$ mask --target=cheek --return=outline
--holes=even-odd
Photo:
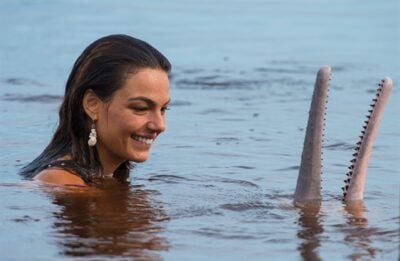
[[[143,121],[141,118],[135,115],[130,111],[129,110],[125,110],[109,114],[109,126],[110,132],[126,133],[130,135],[133,132],[138,130]]]
[[[112,133],[114,131],[122,132],[126,132],[130,131],[132,123],[132,117],[128,117],[127,115],[119,114],[118,114],[110,116],[112,117],[109,122],[109,127]]]

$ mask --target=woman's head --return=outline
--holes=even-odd
[[[136,156],[119,151],[110,151],[113,142],[123,142],[114,135],[125,135],[130,127],[133,140],[143,143],[151,143],[151,138],[162,131],[165,127],[160,127],[159,118],[154,128],[154,113],[147,117],[147,122],[143,121],[143,117],[128,117],[128,110],[121,110],[127,106],[136,107],[152,106],[153,111],[164,109],[169,99],[168,92],[168,74],[171,68],[169,61],[158,51],[146,42],[126,35],[111,35],[99,39],[88,46],[78,58],[73,67],[66,85],[64,99],[59,112],[59,125],[50,144],[38,158],[41,163],[61,156],[70,156],[72,160],[80,165],[91,169],[102,170],[101,161],[104,153],[114,153],[122,159],[137,161],[143,161],[148,157],[144,154]],[[98,144],[93,151],[87,145],[90,129],[94,122],[99,135]],[[132,98],[144,96],[146,91],[152,94],[150,101],[140,101]],[[142,129],[137,126],[138,121],[142,123]],[[125,164],[121,164],[120,169],[126,169]],[[132,107],[131,114],[136,109]],[[147,128],[145,132],[143,128]]]
[[[159,134],[165,130],[165,112],[168,106],[170,100],[169,95],[169,83],[167,74],[163,71],[159,69],[151,69],[147,68],[140,70],[133,74],[128,74],[124,83],[121,88],[116,91],[111,99],[103,102],[93,91],[88,90],[83,97],[83,107],[90,120],[95,123],[97,134],[97,143],[95,147],[104,169],[108,173],[113,172],[116,167],[126,160],[138,162],[146,161],[149,151],[152,144]]]

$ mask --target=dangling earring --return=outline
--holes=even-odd
[[[95,128],[95,124],[93,122],[89,136],[88,145],[91,147],[95,146],[97,142],[97,133]]]

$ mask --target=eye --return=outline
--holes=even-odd
[[[149,108],[146,106],[132,106],[130,109],[136,112],[142,113],[147,111]]]
[[[167,110],[170,110],[170,108],[166,106],[167,107],[163,107],[161,110],[162,114],[165,114]]]

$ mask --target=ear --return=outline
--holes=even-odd
[[[96,121],[100,112],[100,109],[103,102],[100,99],[94,92],[92,89],[88,89],[84,94],[83,101],[82,100],[84,110],[88,116],[92,121]]]

